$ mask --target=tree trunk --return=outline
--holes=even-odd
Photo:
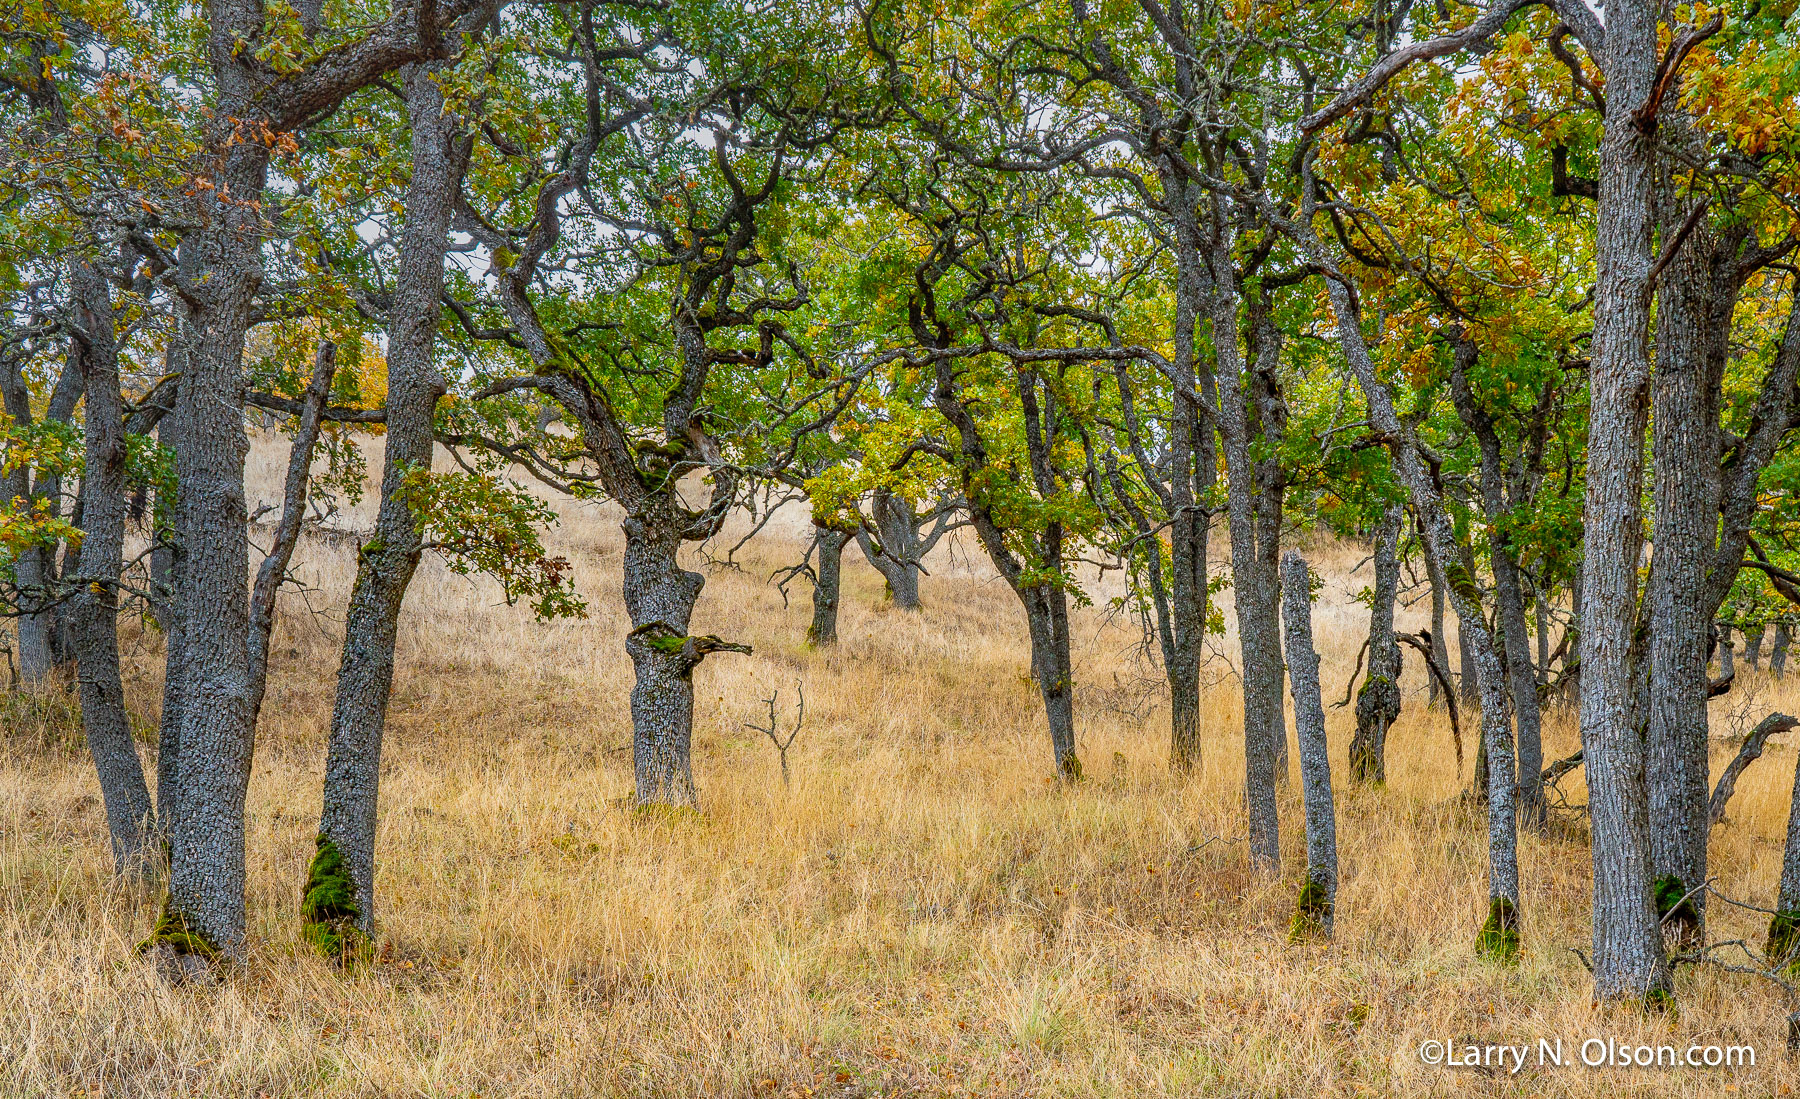
[[[1479,675],[1476,656],[1472,640],[1459,626],[1459,667],[1458,680],[1463,705],[1470,708],[1479,707],[1482,701],[1479,686]],[[1466,545],[1459,543],[1454,549],[1465,573],[1473,581],[1477,575],[1472,552]]]
[[[635,800],[638,805],[696,807],[697,797],[691,769],[691,748],[694,700],[692,670],[704,653],[696,653],[688,633],[691,614],[706,580],[700,574],[681,569],[677,557],[680,545],[679,523],[666,499],[659,495],[651,498],[651,508],[625,518],[624,598],[633,628],[625,644],[636,674],[631,700],[634,735]]]
[[[1771,963],[1780,968],[1791,970],[1800,962],[1800,763],[1797,764],[1790,804],[1790,813],[1785,842],[1783,866],[1767,944],[1767,954]]]
[[[1274,718],[1280,708],[1279,677],[1271,694],[1268,664],[1271,647],[1279,654],[1276,616],[1278,588],[1265,582],[1258,537],[1256,469],[1251,458],[1251,442],[1242,356],[1238,344],[1238,302],[1226,217],[1216,212],[1210,229],[1220,235],[1213,245],[1211,311],[1216,366],[1217,406],[1215,416],[1225,456],[1235,615],[1239,629],[1241,678],[1244,701],[1245,793],[1251,864],[1270,873],[1280,867],[1279,822],[1275,784],[1278,733]]]
[[[180,804],[172,846],[166,924],[181,931],[182,943],[203,947],[189,953],[241,956],[245,931],[244,805],[252,760],[254,731],[249,721],[248,580],[244,461],[248,448],[243,416],[242,351],[262,273],[260,246],[265,228],[254,200],[262,194],[268,149],[252,141],[232,143],[221,136],[217,146],[228,149],[221,177],[234,201],[211,206],[208,225],[181,242],[179,266],[192,285],[181,323],[193,336],[179,397],[178,502],[177,530],[182,556],[176,593],[189,627],[183,632],[178,777]],[[227,96],[217,109],[223,127],[249,96]]]
[[[83,538],[71,580],[69,613],[78,672],[83,726],[97,771],[107,817],[116,874],[133,880],[147,875],[154,861],[153,809],[125,704],[121,675],[117,622],[123,543],[127,515],[126,444],[113,309],[108,285],[90,265],[77,261],[71,282],[78,323],[69,353],[79,359],[85,382],[85,464],[82,486]]]
[[[816,578],[812,595],[813,617],[807,632],[807,642],[815,646],[827,646],[836,644],[838,640],[837,624],[840,598],[842,553],[851,536],[843,532],[820,526],[814,528],[814,543],[817,553]]]
[[[1394,603],[1398,594],[1399,566],[1397,547],[1404,511],[1403,504],[1388,504],[1377,533],[1374,557],[1375,581],[1368,636],[1368,672],[1356,701],[1356,730],[1348,750],[1351,778],[1380,785],[1385,782],[1385,735],[1402,708],[1399,681],[1401,658],[1393,627]]]
[[[1768,669],[1774,678],[1779,679],[1784,676],[1786,660],[1791,639],[1787,618],[1783,618],[1776,621]]]
[[[1637,112],[1649,104],[1658,57],[1656,8],[1646,0],[1615,0],[1607,6],[1603,68],[1607,83],[1605,130],[1600,149],[1597,286],[1592,350],[1588,479],[1584,503],[1581,726],[1592,826],[1594,974],[1597,997],[1662,1002],[1670,996],[1670,975],[1651,889],[1644,740],[1633,706],[1632,638],[1637,620],[1637,572],[1641,538],[1642,465],[1649,372],[1646,344],[1649,320],[1648,278],[1652,259],[1651,195],[1656,154],[1652,135],[1637,124]]]
[[[1050,732],[1056,773],[1066,780],[1079,780],[1083,773],[1077,754],[1073,721],[1073,679],[1066,592],[1059,586],[1039,585],[1020,590],[1019,594],[1026,611],[1031,642],[1031,671],[1044,703]]]
[[[1716,649],[1721,679],[1735,676],[1734,648],[1731,638],[1731,627],[1725,623],[1718,623],[1716,627]]]
[[[864,531],[858,533],[859,544],[869,562],[884,578],[892,605],[902,610],[918,610],[922,607],[919,588],[921,547],[919,533],[919,516],[910,501],[885,489],[879,489],[874,493],[871,507],[878,543]]]
[[[1720,515],[1719,438],[1720,399],[1714,372],[1713,324],[1722,324],[1721,342],[1730,329],[1730,313],[1714,316],[1713,233],[1701,224],[1665,267],[1656,290],[1656,363],[1653,382],[1654,542],[1641,614],[1648,633],[1647,714],[1647,788],[1653,892],[1664,932],[1683,947],[1703,941],[1705,891],[1681,900],[1706,878],[1708,784],[1708,625],[1717,608],[1707,605],[1706,575]],[[1692,202],[1668,175],[1686,170],[1666,163],[1658,188],[1660,219],[1665,240],[1679,232]]]
[[[330,730],[319,832],[339,852],[356,900],[354,913],[320,907],[302,914],[329,950],[346,920],[366,934],[374,923],[374,851],[383,738],[394,673],[398,618],[421,555],[420,522],[401,488],[408,473],[431,469],[435,408],[446,387],[435,365],[435,345],[450,220],[469,152],[469,142],[457,133],[457,119],[446,112],[435,65],[413,65],[404,70],[412,172],[408,187],[395,288],[388,319],[387,389],[383,470],[379,511],[372,537],[359,548],[357,572],[348,606]]]
[[[47,682],[57,663],[57,638],[61,631],[61,608],[55,601],[56,564],[54,547],[32,546],[21,551],[13,564],[14,582],[20,605],[16,624],[20,681],[27,688]],[[61,513],[61,477],[40,475],[34,483],[30,466],[23,464],[9,472],[0,472],[0,487],[7,501],[24,497],[54,516]],[[71,419],[85,385],[79,362],[67,361],[59,377],[43,415],[46,420],[65,423]],[[21,370],[14,370],[5,381],[4,402],[6,414],[21,426],[35,421],[31,394]]]
[[[1295,714],[1303,793],[1307,850],[1307,871],[1291,932],[1293,937],[1301,937],[1315,927],[1329,938],[1333,929],[1337,883],[1337,856],[1335,818],[1328,749],[1319,681],[1319,659],[1314,648],[1310,612],[1311,591],[1308,563],[1296,552],[1289,550],[1282,559],[1282,611],[1284,616],[1288,676]]]
[[[1433,658],[1440,669],[1448,669],[1450,665],[1445,637],[1446,613],[1445,583],[1441,571],[1429,555],[1425,555],[1427,559],[1427,572],[1431,588],[1431,649]],[[1440,685],[1435,676],[1429,676],[1428,704],[1435,706],[1444,688]]]
[[[178,499],[165,499],[160,488],[156,502],[157,536],[166,543],[152,553],[152,579],[163,605],[162,618],[165,637],[164,677],[158,727],[156,806],[157,824],[165,850],[172,845],[179,814],[179,734],[182,723],[182,685],[188,664],[185,648],[185,620],[178,594],[182,569],[179,539],[174,527],[178,513]],[[158,421],[157,436],[160,445],[175,453],[179,447],[179,397],[177,388],[176,409]]]
[[[1198,194],[1193,184],[1165,165],[1162,182],[1183,197],[1173,212],[1176,277],[1173,324],[1171,419],[1168,447],[1171,581],[1169,596],[1170,636],[1164,661],[1171,692],[1171,763],[1179,772],[1194,769],[1201,761],[1199,671],[1207,612],[1210,515],[1202,508],[1216,476],[1217,457],[1211,428],[1199,397],[1195,339],[1205,295],[1202,243],[1194,217]]]
[[[1540,700],[1549,685],[1549,668],[1551,657],[1549,630],[1550,615],[1548,598],[1541,583],[1533,583],[1532,589],[1537,649],[1536,680]]]
[[[1517,498],[1509,499],[1502,444],[1491,416],[1467,380],[1477,356],[1477,348],[1459,333],[1452,336],[1455,360],[1451,391],[1461,420],[1476,436],[1481,454],[1480,477],[1483,511],[1493,532],[1490,557],[1495,583],[1495,604],[1516,731],[1518,759],[1518,801],[1521,818],[1531,827],[1542,827],[1546,814],[1542,785],[1541,714],[1526,617],[1523,581],[1505,528],[1511,507],[1525,502]]]
[[[1765,623],[1758,623],[1744,631],[1746,640],[1746,658],[1749,669],[1756,670],[1759,666],[1762,646],[1766,637],[1767,627]]]

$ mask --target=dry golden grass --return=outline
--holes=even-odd
[[[1131,626],[1083,611],[1077,630],[1081,750],[1090,779],[1076,789],[1055,788],[1014,597],[963,553],[934,562],[920,616],[883,609],[878,577],[858,557],[847,569],[841,648],[806,650],[804,593],[788,608],[764,577],[801,551],[798,518],[749,547],[742,571],[712,570],[695,628],[755,644],[755,656],[713,658],[700,669],[695,766],[704,816],[646,820],[619,807],[630,783],[617,520],[605,506],[571,506],[553,541],[573,558],[592,607],[588,620],[544,625],[496,603],[493,588],[428,565],[409,596],[388,739],[379,845],[379,962],[346,977],[299,941],[296,906],[317,812],[341,608],[354,548],[308,540],[298,570],[317,591],[287,596],[250,798],[251,959],[216,990],[166,987],[130,950],[151,925],[156,899],[110,886],[98,793],[66,703],[55,698],[9,702],[0,768],[0,1094],[29,1096],[918,1096],[1789,1095],[1781,998],[1752,977],[1684,970],[1674,1018],[1595,1009],[1574,947],[1588,946],[1588,857],[1579,827],[1522,839],[1526,949],[1516,969],[1478,962],[1470,947],[1485,901],[1483,824],[1451,804],[1460,785],[1444,716],[1425,709],[1415,664],[1384,791],[1342,785],[1350,712],[1331,709],[1343,874],[1336,942],[1295,948],[1285,941],[1301,854],[1297,781],[1283,793],[1285,877],[1271,882],[1248,873],[1242,844],[1240,702],[1221,658],[1212,659],[1204,767],[1187,779],[1166,768],[1166,711],[1145,691]],[[1515,1042],[1600,1036],[1654,1044],[1751,1043],[1759,1067],[1735,1072],[1561,1068],[1496,1077],[1420,1065],[1420,1041],[1464,1036]],[[1794,754],[1783,745],[1748,772],[1713,849],[1722,890],[1767,905],[1777,875]],[[1316,544],[1313,561],[1331,577],[1317,615],[1328,693],[1340,694],[1367,618],[1349,599],[1358,549]],[[785,791],[771,746],[743,726],[778,687],[787,713],[799,679],[808,707]],[[1769,708],[1800,706],[1797,689],[1747,674],[1715,712],[1718,733],[1745,728]],[[159,677],[159,639],[134,629],[128,643],[132,696],[150,713]],[[1714,937],[1761,940],[1763,917],[1714,906]],[[1547,730],[1551,758],[1573,750],[1573,720],[1560,714]],[[256,483],[271,484],[267,448],[258,448]]]

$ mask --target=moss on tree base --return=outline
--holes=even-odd
[[[192,956],[210,964],[219,960],[222,955],[218,948],[203,935],[189,927],[184,915],[171,909],[165,901],[164,910],[148,936],[134,946],[138,954],[147,954],[160,948],[181,956]]]
[[[1515,963],[1520,947],[1517,910],[1511,901],[1504,897],[1493,897],[1490,901],[1489,913],[1476,939],[1476,954],[1506,964]]]
[[[1334,910],[1333,903],[1323,883],[1310,877],[1302,885],[1297,898],[1296,910],[1290,925],[1289,941],[1296,944],[1313,938],[1330,937]]]
[[[1782,911],[1772,918],[1765,950],[1771,964],[1780,967],[1790,974],[1800,975],[1800,911]]]
[[[370,951],[370,940],[358,925],[362,916],[355,885],[339,848],[326,834],[317,837],[317,851],[309,869],[301,909],[303,938],[326,957],[345,965],[364,959]]]

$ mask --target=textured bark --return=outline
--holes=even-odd
[[[1594,974],[1596,995],[1603,999],[1661,1000],[1669,996],[1670,976],[1650,882],[1644,739],[1633,706],[1631,647],[1637,616],[1637,570],[1641,536],[1642,465],[1648,382],[1647,347],[1655,148],[1651,130],[1637,116],[1649,104],[1658,57],[1656,8],[1646,0],[1616,0],[1608,4],[1602,65],[1606,78],[1606,125],[1600,148],[1597,287],[1591,361],[1588,475],[1584,505],[1581,726],[1592,825]]]
[[[1356,701],[1356,729],[1348,751],[1351,778],[1377,784],[1385,783],[1385,736],[1402,709],[1399,682],[1401,658],[1393,627],[1394,604],[1398,594],[1399,566],[1397,547],[1405,510],[1401,504],[1389,504],[1377,533],[1374,557],[1375,580],[1368,635],[1368,673]]]
[[[1217,457],[1209,417],[1200,398],[1202,368],[1195,354],[1195,338],[1205,301],[1205,272],[1202,260],[1203,243],[1195,217],[1199,199],[1198,189],[1170,163],[1164,163],[1160,174],[1165,189],[1180,197],[1171,206],[1176,278],[1173,323],[1171,420],[1169,425],[1167,509],[1169,514],[1170,563],[1167,642],[1164,647],[1165,669],[1171,692],[1170,758],[1177,771],[1195,769],[1201,760],[1199,673],[1208,602],[1208,555],[1211,521],[1204,505],[1216,478]]]
[[[172,845],[179,817],[180,785],[178,773],[180,732],[183,706],[183,681],[189,664],[185,648],[185,619],[178,593],[182,559],[173,526],[178,510],[178,499],[162,499],[160,490],[157,507],[159,536],[167,540],[152,556],[153,579],[163,606],[162,619],[165,634],[164,681],[159,714],[156,799],[157,826],[166,849]],[[157,432],[159,444],[176,453],[179,447],[179,399],[177,390],[176,409],[158,421]],[[175,362],[184,363],[186,358],[173,358]]]
[[[682,806],[698,804],[691,768],[691,746],[693,722],[693,668],[698,662],[687,637],[692,611],[705,582],[702,575],[681,568],[677,559],[680,544],[679,527],[655,511],[628,516],[623,525],[626,538],[623,581],[624,598],[633,628],[625,643],[636,675],[631,701],[634,735],[634,766],[637,803]]]
[[[1708,345],[1725,339],[1730,327],[1729,306],[1723,318],[1711,316],[1716,305],[1711,266],[1712,234],[1701,226],[1661,273],[1657,298],[1656,365],[1653,384],[1654,542],[1642,613],[1649,632],[1647,776],[1651,865],[1658,895],[1682,896],[1705,879],[1707,830],[1704,819],[1708,782],[1707,661],[1710,619],[1717,609],[1704,605],[1706,572],[1718,521],[1721,487],[1719,471],[1719,387],[1712,373],[1724,358]],[[1679,943],[1698,942],[1702,932],[1704,891],[1663,924]],[[1661,217],[1665,238],[1674,235],[1687,211],[1665,181]],[[1720,320],[1724,323],[1717,336],[1708,329]]]
[[[1769,669],[1773,677],[1779,679],[1784,676],[1786,662],[1791,639],[1787,620],[1785,618],[1777,621],[1774,628],[1769,664]]]
[[[1759,667],[1761,651],[1767,632],[1767,627],[1765,623],[1758,623],[1744,631],[1746,639],[1746,660],[1749,668],[1753,670]]]
[[[393,681],[398,618],[421,555],[420,523],[401,489],[405,477],[414,470],[431,468],[434,412],[445,385],[434,364],[445,256],[454,202],[468,158],[469,142],[456,131],[457,119],[446,112],[434,65],[413,65],[402,72],[410,134],[411,177],[408,183],[398,267],[388,319],[387,388],[383,470],[379,513],[371,538],[358,549],[357,574],[348,607],[330,731],[319,833],[334,844],[355,887],[357,925],[366,932],[374,922],[374,850],[383,736]]]
[[[1217,234],[1211,257],[1211,315],[1216,363],[1217,406],[1214,413],[1225,459],[1235,614],[1239,630],[1241,679],[1244,699],[1245,793],[1251,861],[1260,869],[1273,872],[1280,865],[1279,824],[1275,787],[1278,737],[1286,738],[1276,719],[1280,712],[1280,648],[1277,617],[1279,585],[1264,566],[1266,558],[1259,543],[1257,470],[1251,459],[1251,428],[1244,381],[1245,368],[1238,343],[1239,305],[1227,218],[1217,209],[1210,228]]]
[[[1714,647],[1719,665],[1720,677],[1728,679],[1735,676],[1734,646],[1731,637],[1731,628],[1728,624],[1718,623],[1714,631]]]
[[[807,641],[814,646],[833,646],[838,640],[837,625],[840,599],[842,554],[851,536],[843,532],[817,525],[814,529],[814,545],[817,561],[812,599],[813,615],[807,633]]]
[[[85,464],[82,485],[82,542],[70,581],[69,616],[78,673],[83,726],[97,772],[108,822],[115,872],[124,878],[142,878],[152,867],[155,853],[153,809],[125,704],[121,675],[117,624],[123,543],[127,517],[126,446],[114,311],[106,282],[89,264],[75,262],[71,281],[77,328],[70,354],[78,359],[85,383]]]
[[[1295,715],[1305,816],[1307,861],[1306,884],[1323,894],[1323,911],[1315,917],[1326,936],[1332,932],[1338,879],[1334,807],[1328,750],[1319,680],[1319,658],[1314,648],[1310,612],[1310,575],[1306,561],[1297,553],[1289,550],[1282,558],[1282,610],[1285,627],[1287,671]]]

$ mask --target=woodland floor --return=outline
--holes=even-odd
[[[1474,759],[1472,721],[1460,773],[1444,713],[1425,709],[1422,675],[1409,656],[1407,710],[1390,737],[1388,787],[1355,790],[1344,780],[1351,711],[1335,708],[1366,625],[1361,548],[1316,542],[1309,556],[1329,580],[1316,610],[1337,782],[1342,875],[1335,943],[1292,947],[1286,937],[1302,857],[1297,772],[1283,792],[1284,875],[1274,882],[1249,873],[1242,840],[1240,702],[1223,638],[1208,664],[1204,766],[1187,778],[1166,767],[1167,716],[1132,623],[1100,599],[1077,619],[1078,726],[1087,782],[1056,788],[1014,597],[962,549],[933,560],[922,614],[885,609],[878,576],[849,551],[840,648],[815,653],[801,643],[810,608],[804,580],[788,606],[766,578],[804,547],[798,514],[738,553],[742,569],[712,568],[694,629],[755,644],[755,656],[715,656],[700,669],[695,768],[704,814],[650,820],[626,810],[630,757],[616,515],[593,504],[569,506],[552,542],[573,559],[591,608],[587,620],[543,624],[498,602],[494,588],[427,565],[409,596],[382,783],[376,963],[345,976],[300,941],[297,902],[318,813],[324,740],[354,541],[305,541],[298,571],[315,590],[286,596],[249,804],[250,960],[217,989],[167,987],[131,951],[153,922],[157,898],[109,885],[103,816],[71,703],[59,695],[6,701],[0,712],[0,1094],[24,1096],[905,1096],[1790,1095],[1800,1072],[1782,1053],[1787,1012],[1779,990],[1740,974],[1682,969],[1673,1017],[1595,1009],[1578,955],[1589,946],[1587,846],[1579,818],[1521,841],[1525,951],[1515,969],[1478,961],[1470,948],[1485,905],[1485,826],[1456,802]],[[1767,906],[1778,875],[1795,754],[1783,743],[1747,772],[1712,848],[1719,889]],[[1589,1036],[1655,1045],[1752,1044],[1756,1069],[1583,1069],[1574,1051]],[[1562,1037],[1572,1065],[1507,1075],[1423,1066],[1416,1051],[1427,1038],[1530,1044]],[[1779,684],[1749,672],[1713,707],[1716,767],[1764,713],[1800,706],[1800,673]],[[742,723],[763,718],[774,689],[788,721],[799,680],[807,707],[784,790],[772,746]],[[151,725],[162,640],[131,624],[126,634],[129,690]],[[1766,917],[1714,903],[1712,937],[1761,943]],[[1574,750],[1572,714],[1548,719],[1546,757]],[[253,455],[252,500],[274,497],[271,447]],[[1401,616],[1408,629],[1422,624],[1423,600]]]

